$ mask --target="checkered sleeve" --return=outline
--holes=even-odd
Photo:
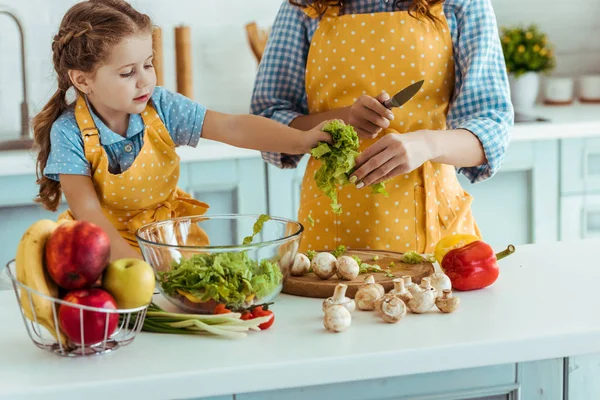
[[[449,129],[466,129],[476,135],[482,144],[487,160],[486,164],[474,167],[459,168],[458,172],[463,174],[473,183],[483,181],[493,176],[501,168],[510,137],[510,131],[514,122],[514,110],[511,102],[507,74],[494,11],[490,0],[471,0],[462,12],[457,15],[458,42],[455,47],[456,71],[456,81],[455,90],[446,121]]]
[[[286,0],[281,6],[270,32],[268,42],[260,63],[255,81],[250,108],[250,112],[279,122],[288,125],[298,116],[308,114],[305,87],[305,69],[308,50],[310,45],[307,32],[308,18],[300,8],[291,5]],[[301,159],[302,155],[291,155],[268,152],[263,152],[262,156],[265,161],[280,168],[295,168]]]

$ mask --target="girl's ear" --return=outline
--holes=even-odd
[[[86,73],[81,71],[75,70],[69,70],[68,73],[70,79],[73,85],[81,92],[88,95],[91,91],[91,77]]]

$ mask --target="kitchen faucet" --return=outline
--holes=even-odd
[[[22,23],[15,13],[5,6],[0,4],[0,15],[6,15],[13,19],[17,26],[20,38],[21,63],[22,71],[22,82],[23,100],[21,106],[21,134],[19,139],[8,141],[0,141],[0,151],[7,150],[29,149],[33,146],[33,141],[29,133],[29,113],[27,95],[26,55],[25,54],[25,37]]]

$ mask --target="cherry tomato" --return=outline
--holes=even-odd
[[[268,329],[273,323],[275,318],[273,312],[269,310],[267,306],[263,307],[264,306],[259,306],[253,309],[252,313],[254,318],[261,317],[263,317],[271,315],[272,317],[270,320],[264,323],[259,325],[259,328],[262,330]]]
[[[227,309],[225,305],[226,304],[221,303],[217,305],[214,310],[214,314],[222,314],[229,313],[232,311],[228,309]]]
[[[243,312],[240,318],[243,320],[250,320],[254,318],[252,312]]]

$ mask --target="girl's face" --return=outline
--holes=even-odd
[[[139,114],[144,110],[156,85],[156,75],[152,63],[152,35],[137,35],[125,38],[121,42],[114,46],[106,62],[97,69],[93,77],[88,81],[90,90],[88,97],[98,111],[102,114],[112,115],[127,114]]]

